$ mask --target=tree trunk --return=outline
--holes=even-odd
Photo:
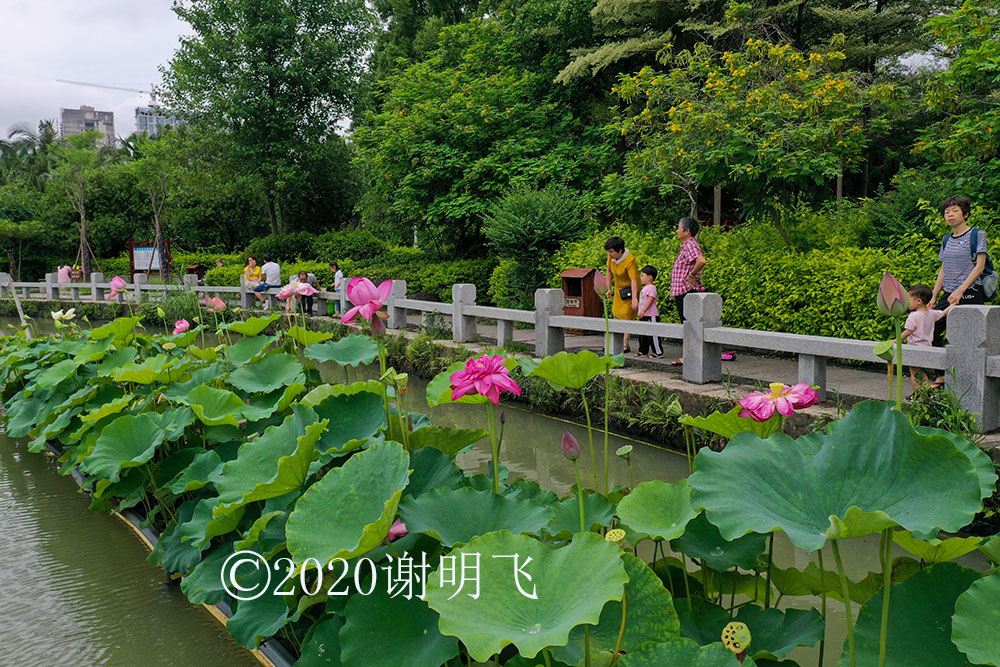
[[[92,269],[91,256],[91,252],[87,236],[87,223],[85,209],[81,201],[80,214],[80,241],[81,263],[82,269],[84,273],[85,279],[89,279]]]
[[[169,262],[167,256],[165,242],[162,229],[162,224],[159,218],[159,214],[154,216],[155,240],[155,244],[160,262],[160,271],[161,279],[165,285],[169,281]]]
[[[866,150],[865,159],[863,164],[862,181],[862,187],[861,198],[868,198],[870,172],[869,174],[870,158],[869,154]]]
[[[780,235],[787,245],[794,251],[799,252],[799,249],[793,244],[788,235],[781,222],[781,214],[776,202],[771,209],[772,219]]]
[[[271,234],[279,234],[277,214],[274,195],[272,191],[268,189],[266,196],[271,230]]]
[[[839,170],[837,175],[836,184],[836,201],[841,201],[843,197],[844,172],[842,162],[839,166]]]
[[[717,184],[714,188],[713,209],[713,224],[717,225],[721,225],[722,197],[722,186]]]

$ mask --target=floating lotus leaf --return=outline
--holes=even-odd
[[[870,401],[861,403],[826,433],[814,433],[796,440],[779,433],[763,440],[750,433],[737,434],[721,453],[703,449],[697,455],[695,472],[690,478],[695,506],[704,506],[708,519],[719,528],[723,538],[733,539],[751,531],[761,533],[782,529],[794,544],[809,552],[821,548],[827,539],[861,536],[897,525],[923,533],[940,527],[951,532],[969,523],[980,507],[980,480],[972,461],[943,436],[923,436],[915,431],[906,417],[886,403]]]
[[[264,355],[269,345],[278,339],[277,335],[273,336],[255,336],[242,338],[228,347],[226,351],[229,362],[233,368],[238,368],[252,361],[255,361]]]
[[[232,331],[247,336],[256,336],[266,329],[269,325],[281,318],[280,313],[273,313],[264,317],[253,316],[243,321],[238,321],[220,325],[220,329]]]
[[[310,628],[302,645],[301,657],[295,662],[296,667],[342,667],[344,663],[340,661],[341,648],[340,650],[339,632],[345,621],[339,616],[330,616]]]
[[[458,654],[459,648],[456,638],[443,636],[438,629],[438,614],[429,608],[426,602],[416,597],[407,598],[403,594],[391,597],[386,583],[379,577],[378,584],[371,595],[352,595],[345,609],[345,623],[340,632],[341,659],[345,667],[368,667],[372,665],[405,665],[409,667],[440,667]],[[419,595],[418,584],[413,594]]]
[[[904,531],[893,531],[893,540],[902,547],[922,561],[929,563],[936,563],[950,561],[976,550],[982,542],[982,538],[974,537],[962,538],[954,537],[943,540],[933,538],[927,541],[914,537],[911,533]]]
[[[315,445],[328,422],[323,421],[305,426],[294,415],[286,418],[281,425],[268,428],[262,435],[243,444],[240,448],[237,458],[223,465],[221,477],[216,483],[221,504],[215,509],[216,515],[231,511],[249,502],[280,496],[302,487],[307,477],[310,462],[317,456]]]
[[[786,657],[792,650],[799,646],[813,646],[824,638],[825,622],[816,609],[803,610],[795,609],[780,610],[773,608],[765,609],[752,603],[741,607],[735,619],[745,624],[752,634],[752,640],[747,651],[750,656],[756,659],[767,658],[778,659]]]
[[[199,548],[204,548],[213,537],[227,534],[235,530],[246,508],[241,507],[218,518],[213,517],[213,511],[219,504],[219,498],[204,498],[199,501],[194,510],[191,520],[180,525],[179,531],[182,541],[189,541]]]
[[[318,361],[332,361],[342,366],[356,367],[373,363],[378,353],[378,346],[375,340],[367,336],[357,335],[349,335],[339,340],[313,344],[305,348],[304,355],[308,358]]]
[[[334,558],[350,558],[366,553],[384,540],[393,521],[401,494],[407,483],[409,456],[397,442],[382,442],[356,453],[342,466],[331,470],[303,494],[289,517],[286,528],[289,550],[296,563],[301,563],[312,557],[324,565]]]
[[[676,485],[657,480],[639,483],[633,491],[619,502],[617,512],[620,520],[636,534],[656,540],[670,540],[682,535],[688,522],[698,514],[692,507],[690,502],[691,490],[686,480],[680,480]]]
[[[115,342],[120,345],[126,342],[133,332],[135,328],[139,323],[142,317],[121,317],[103,326],[91,330],[90,335],[93,340],[101,340],[110,336],[114,336]]]
[[[512,499],[486,491],[479,491],[469,488],[451,489],[444,488],[426,492],[417,498],[409,497],[399,504],[400,519],[407,525],[410,532],[423,532],[434,537],[447,547],[467,543],[473,538],[495,530],[508,530],[515,534],[524,533],[539,533],[542,527],[549,523],[553,515],[552,510],[526,500]]]
[[[955,612],[952,618],[952,642],[974,664],[1000,665],[1000,632],[996,632],[1000,625],[1000,574],[994,574],[976,581],[958,597],[955,606]]]
[[[474,660],[483,661],[513,643],[524,657],[533,658],[545,647],[566,645],[571,629],[582,623],[596,624],[606,603],[621,598],[627,578],[619,547],[592,533],[577,533],[569,545],[554,550],[530,537],[499,531],[482,536],[451,552],[459,566],[472,554],[478,554],[481,584],[477,600],[467,595],[474,592],[469,581],[464,582],[465,588],[458,594],[460,578],[455,583],[443,582],[439,571],[428,576],[427,599],[429,606],[440,614],[439,628],[443,634],[455,636],[464,643]],[[518,569],[532,577],[515,579],[515,555]],[[581,575],[585,573],[586,585],[581,585]]]
[[[992,459],[980,448],[963,436],[941,429],[920,426],[915,429],[923,435],[937,435],[947,438],[958,449],[968,456],[975,466],[980,482],[980,490],[981,498],[989,498],[996,491],[997,475]]]
[[[213,388],[203,384],[192,388],[183,398],[177,399],[191,407],[201,422],[207,426],[226,424],[237,427],[241,418],[244,402],[234,393],[227,390]]]
[[[210,476],[223,465],[218,454],[213,450],[205,450],[195,456],[191,463],[172,479],[167,487],[171,492],[178,495],[184,492],[198,490],[210,483]]]
[[[664,643],[648,643],[640,647],[634,652],[622,657],[616,664],[622,667],[663,667],[667,666],[702,667],[741,667],[736,655],[720,642],[702,646],[689,639],[678,638]],[[754,661],[749,658],[742,663],[742,667],[748,667],[755,665]]]
[[[776,413],[771,418],[764,422],[758,422],[749,417],[740,417],[739,412],[743,409],[738,406],[726,413],[714,412],[705,417],[685,415],[678,418],[679,423],[704,430],[721,436],[725,438],[733,438],[737,433],[746,432],[751,432],[762,438],[768,438],[782,427],[782,417]]]
[[[453,458],[433,448],[410,450],[410,476],[407,486],[404,491],[404,496],[411,495],[415,497],[433,489],[442,488],[458,488],[462,483],[463,477],[462,472],[455,463]]]
[[[530,480],[520,479],[515,479],[508,484],[502,492],[508,497],[525,499],[530,500],[536,504],[547,507],[555,505],[559,502],[559,498],[554,492],[542,489],[538,483]]]
[[[580,532],[580,516],[578,499],[574,497],[569,497],[552,506],[553,518],[551,522],[544,530],[552,536],[567,538],[572,535]],[[615,508],[602,494],[591,492],[584,492],[584,517],[587,530],[593,530],[611,525],[615,512]]]
[[[268,355],[261,360],[237,369],[231,373],[227,383],[240,390],[251,393],[260,392],[267,393],[294,383],[301,383],[303,379],[303,366],[298,360],[287,354],[282,353]]]
[[[409,446],[411,450],[429,447],[436,449],[448,455],[453,456],[467,447],[488,436],[488,432],[482,429],[467,429],[448,427],[425,426],[409,433]]]
[[[219,604],[226,596],[223,581],[223,575],[222,567],[227,557],[234,552],[233,543],[226,542],[209,552],[205,557],[187,576],[183,577],[180,586],[181,590],[192,604]]]
[[[721,535],[718,528],[709,522],[703,513],[687,524],[684,534],[680,538],[671,541],[671,548],[677,551],[682,549],[687,556],[703,560],[712,568],[721,572],[727,570],[735,565],[745,570],[754,569],[758,556],[765,552],[767,536],[755,533],[750,533],[732,540],[725,540]]]
[[[121,415],[102,430],[93,451],[84,459],[82,467],[85,472],[113,481],[118,481],[121,469],[142,465],[152,458],[158,445],[162,443],[164,434],[157,420],[148,414],[140,415]]]
[[[964,667],[969,663],[951,641],[951,634],[948,630],[958,597],[981,575],[973,570],[951,563],[940,563],[916,573],[903,583],[892,585],[888,623],[886,665],[932,665],[936,667]],[[873,595],[861,608],[855,626],[855,638],[858,665],[878,665],[883,595]],[[838,665],[845,666],[850,664],[846,639]],[[990,626],[982,623],[987,619],[979,619],[979,633]]]
[[[622,365],[612,357],[600,356],[589,350],[573,353],[563,351],[551,356],[544,357],[529,371],[525,369],[525,374],[546,379],[549,383],[558,388],[581,389],[595,377],[603,373],[610,368]]]

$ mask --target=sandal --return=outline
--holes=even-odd
[[[944,387],[945,383],[942,381],[935,381],[930,384],[931,389],[940,389]]]
[[[729,352],[722,352],[720,359],[726,361],[731,361],[735,359],[735,354],[734,350]]]
[[[683,365],[683,361],[681,360],[673,360],[670,365],[676,367],[684,366]]]
[[[663,355],[662,354],[658,354],[652,353],[648,355],[649,357],[654,359],[658,359],[662,358]]]

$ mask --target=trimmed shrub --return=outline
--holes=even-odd
[[[279,263],[281,270],[282,284],[286,284],[292,276],[303,270],[316,275],[319,289],[324,289],[333,282],[333,273],[329,268],[328,263],[315,261],[301,261],[289,263]],[[243,272],[244,266],[239,266],[226,266],[210,269],[205,275],[205,284],[215,286],[239,286]]]
[[[305,232],[288,234],[274,234],[252,240],[247,248],[247,254],[256,258],[259,265],[264,263],[263,257],[268,256],[279,262],[287,262],[296,261],[301,259],[312,260],[318,257],[315,248],[316,237],[312,234]]]
[[[387,253],[390,249],[389,244],[367,229],[356,229],[329,232],[315,238],[313,248],[315,253],[313,257],[325,262],[336,261],[341,265],[347,260],[358,262],[369,262]]]

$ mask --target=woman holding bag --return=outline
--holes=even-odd
[[[616,319],[629,320],[634,320],[639,307],[638,301],[639,293],[639,273],[636,259],[625,246],[624,240],[614,235],[606,241],[605,246],[608,255],[607,266],[607,274],[612,285],[606,294],[606,298],[613,298],[612,314]],[[630,352],[630,335],[626,333],[624,337],[624,352]]]

